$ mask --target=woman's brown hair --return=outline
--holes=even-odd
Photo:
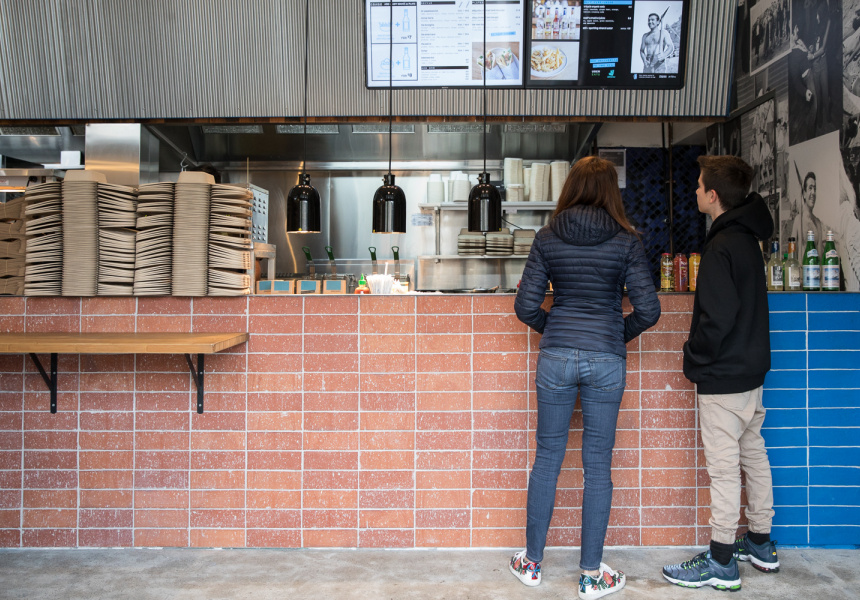
[[[614,165],[607,160],[591,156],[576,161],[571,168],[560,194],[557,207],[552,216],[554,218],[567,209],[575,205],[595,206],[603,209],[624,229],[635,234],[635,230],[626,217],[618,184],[618,177]]]

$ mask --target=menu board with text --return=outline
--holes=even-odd
[[[365,0],[367,86],[371,88],[396,87],[479,87],[483,85],[486,70],[486,85],[498,87],[521,87],[523,83],[521,57],[524,44],[524,0],[486,0],[486,8],[483,0],[411,0],[395,1]],[[485,34],[487,50],[485,57],[483,50]],[[484,27],[486,9],[486,32]]]
[[[398,87],[448,88],[453,87],[479,87],[485,83],[494,87],[622,89],[679,89],[684,83],[690,0],[365,0],[365,21],[367,86],[371,88]]]

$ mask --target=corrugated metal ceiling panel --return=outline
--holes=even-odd
[[[162,119],[302,116],[303,106],[304,0],[150,0],[141,3],[124,0],[0,0],[0,119]],[[536,117],[709,117],[726,115],[737,0],[692,0],[686,86],[681,91],[515,90],[489,90],[486,104],[490,115]],[[321,117],[385,116],[388,112],[388,91],[365,89],[363,15],[362,0],[311,0],[309,59],[309,115]],[[394,114],[401,116],[469,117],[483,113],[481,90],[394,90]]]

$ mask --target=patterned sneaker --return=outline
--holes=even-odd
[[[596,599],[618,591],[625,587],[626,581],[626,577],[624,573],[620,571],[614,571],[604,563],[600,563],[599,570],[600,574],[593,577],[584,573],[580,574],[578,594],[579,598],[586,600]]]
[[[736,540],[734,547],[734,558],[739,561],[750,561],[757,570],[767,573],[774,573],[779,572],[780,565],[775,545],[776,541],[772,540],[760,545],[753,543],[745,534]]]
[[[663,576],[670,582],[679,586],[697,588],[709,585],[721,591],[739,591],[742,587],[737,562],[733,557],[728,565],[723,566],[711,557],[710,550],[699,554],[687,561],[674,565],[666,565],[662,571]]]
[[[540,563],[527,561],[526,556],[526,550],[522,550],[514,555],[510,561],[509,566],[511,572],[524,584],[528,586],[536,586],[540,584],[541,580],[541,568]]]

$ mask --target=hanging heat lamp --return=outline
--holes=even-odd
[[[389,151],[388,172],[383,179],[383,185],[376,190],[373,200],[372,233],[406,233],[406,199],[403,190],[395,184],[395,176],[391,173],[392,151],[392,131],[393,109],[392,91],[393,65],[393,0],[390,4],[390,16],[389,29],[390,33],[389,74]]]
[[[482,62],[483,84],[483,113],[484,119],[483,130],[483,149],[484,153],[483,172],[478,175],[479,183],[471,189],[468,200],[468,231],[473,232],[489,232],[500,231],[502,226],[502,202],[500,193],[496,187],[490,183],[490,176],[486,169],[487,145],[486,65],[486,2],[483,2],[483,47]]]
[[[311,177],[306,171],[307,147],[308,59],[309,27],[309,0],[306,0],[305,29],[304,86],[304,113],[303,156],[302,165],[298,180],[298,184],[289,191],[286,202],[286,214],[287,218],[286,231],[290,233],[315,233],[321,231],[321,220],[320,197],[318,192],[311,184]]]

